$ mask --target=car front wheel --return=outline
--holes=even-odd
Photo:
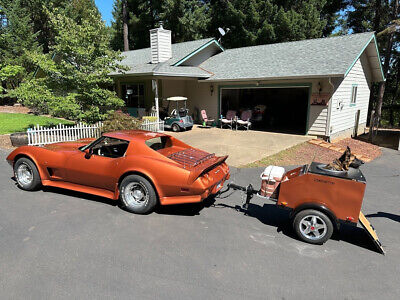
[[[127,175],[122,181],[120,185],[120,194],[121,202],[124,208],[129,211],[133,213],[142,214],[147,214],[152,212],[157,203],[157,198],[156,193],[153,187],[149,181],[143,177],[138,175]]]
[[[293,224],[294,229],[298,237],[303,241],[313,244],[322,244],[326,242],[332,235],[333,231],[333,226],[331,221],[328,216],[318,210],[308,209],[309,210],[304,210],[297,213],[294,219]]]
[[[14,175],[18,185],[21,189],[29,191],[37,190],[41,184],[41,179],[37,168],[35,164],[29,159],[24,157],[17,160],[14,165]]]

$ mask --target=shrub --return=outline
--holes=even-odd
[[[102,129],[103,132],[109,132],[121,130],[131,130],[140,129],[141,127],[141,122],[139,119],[132,117],[128,114],[124,113],[121,111],[116,111],[112,113],[111,113],[105,121],[104,121]]]
[[[155,116],[143,116],[142,119],[144,120],[148,120],[150,122],[155,122],[157,121],[157,117]]]

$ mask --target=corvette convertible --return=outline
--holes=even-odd
[[[229,168],[226,163],[227,156],[220,157],[192,147],[173,137],[165,134],[137,130],[139,131],[121,131],[103,134],[99,139],[84,139],[73,142],[66,142],[51,144],[44,146],[22,146],[14,150],[7,158],[8,163],[13,167],[15,180],[21,189],[29,191],[38,189],[42,186],[52,186],[100,196],[120,201],[122,206],[127,210],[134,213],[145,214],[151,212],[157,204],[165,205],[200,202],[209,196],[218,192],[230,175]]]

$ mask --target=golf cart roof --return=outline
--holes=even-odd
[[[187,97],[179,96],[175,96],[173,97],[169,97],[165,100],[170,101],[183,101],[187,100]]]

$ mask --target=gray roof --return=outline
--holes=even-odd
[[[366,51],[375,81],[382,81],[384,78],[373,32],[341,36],[298,41],[230,49],[225,50],[207,59],[199,66],[173,66],[178,62],[214,39],[205,39],[182,43],[172,44],[172,58],[165,62],[157,64],[151,64],[151,52],[150,48],[129,51],[121,53],[124,57],[122,63],[130,68],[123,74],[128,75],[180,76],[200,78],[208,81],[229,81],[263,79],[269,80],[276,79],[332,77],[345,77],[353,65],[363,52]],[[109,75],[123,75],[116,72]]]
[[[235,80],[256,79],[260,78],[264,79],[304,77],[346,76],[349,69],[365,48],[374,36],[373,32],[342,36],[316,39],[248,47],[229,49],[216,55],[211,57],[201,64],[201,67],[215,74],[206,80]]]
[[[136,50],[122,52],[123,59],[121,63],[129,68],[129,70],[124,72],[125,75],[139,75],[143,74],[162,75],[170,75],[208,78],[210,74],[198,67],[185,67],[181,66],[175,67],[172,66],[180,60],[212,40],[212,38],[198,40],[180,43],[172,44],[172,58],[165,62],[157,64],[151,64],[151,49],[147,48]],[[121,72],[114,72],[109,75],[121,75]]]

